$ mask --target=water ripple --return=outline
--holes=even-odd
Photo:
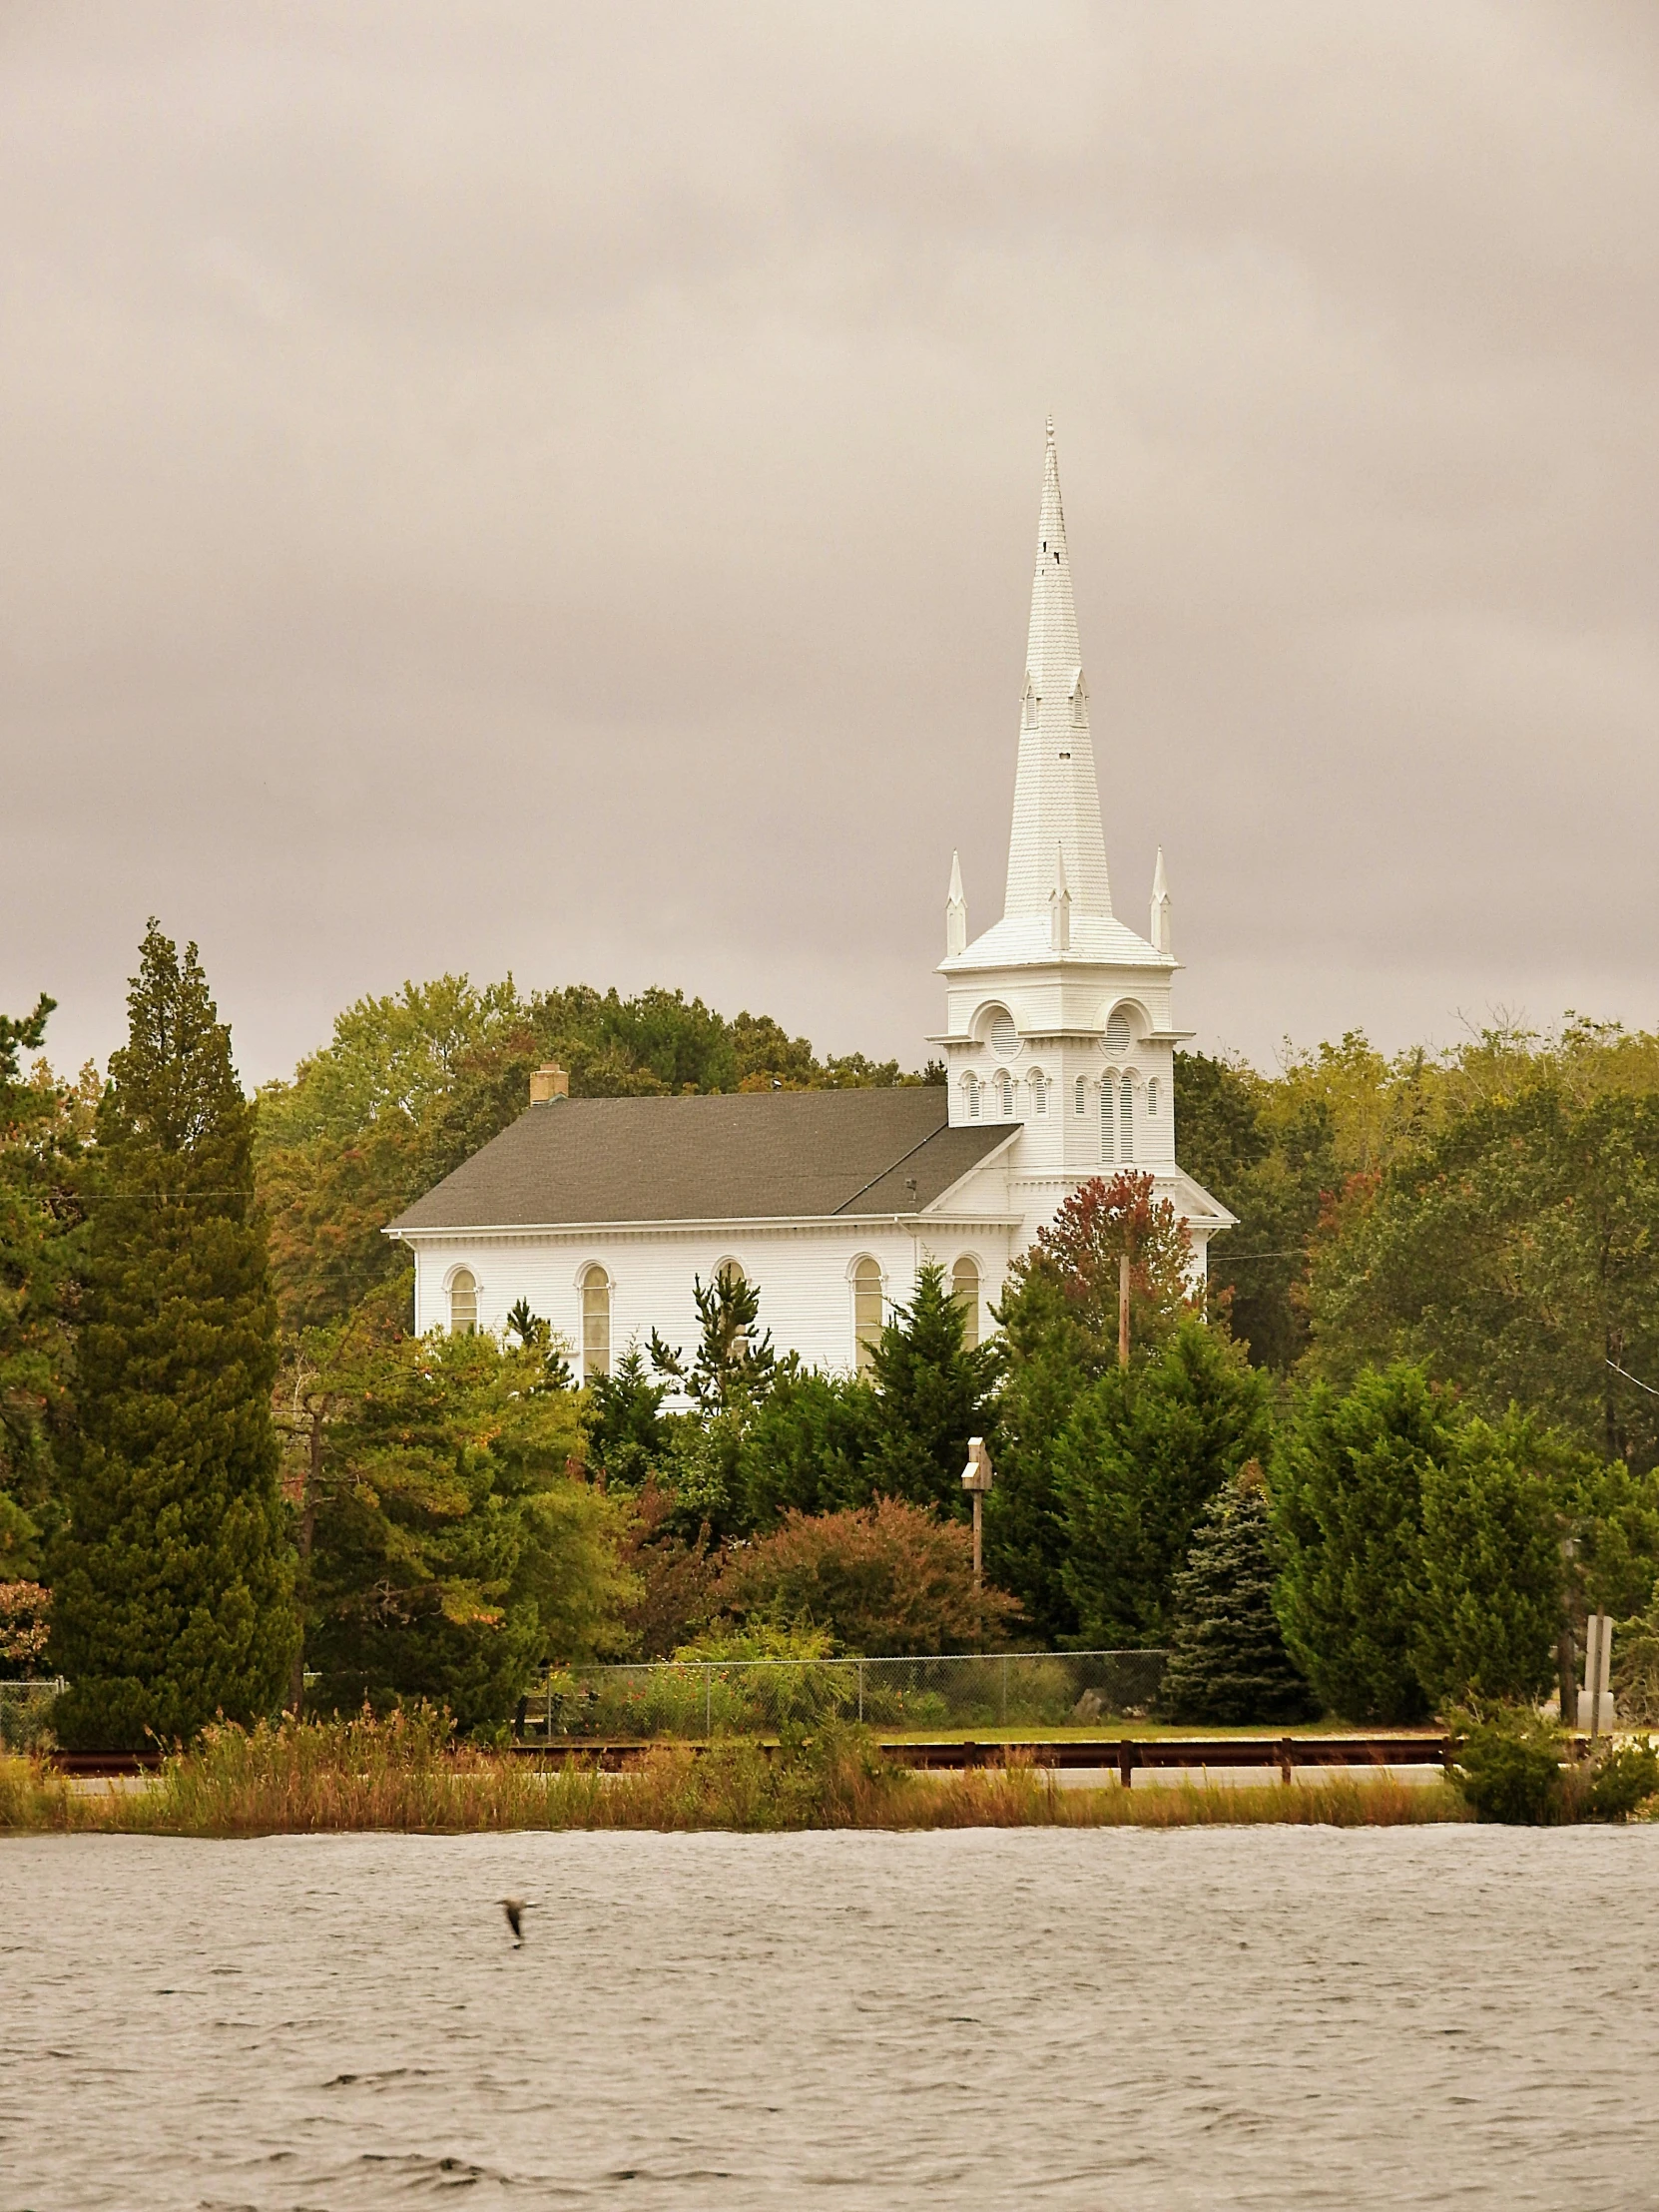
[[[0,1842],[8,1927],[0,1986],[0,2212],[118,2205],[131,2211],[340,2212],[408,2204],[737,2212],[827,2200],[855,2212],[1123,2206],[1142,2212],[1454,2207],[1622,2212],[1659,2203],[1659,2014],[1652,1971],[1659,1829],[1523,1833],[1460,1828],[1422,1831],[979,1832],[935,1836],[313,1838],[220,1845],[97,1836]],[[510,1893],[544,1900],[523,1951],[511,1950],[496,1900]]]

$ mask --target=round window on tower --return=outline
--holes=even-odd
[[[999,1057],[1010,1060],[1019,1050],[1019,1036],[1013,1021],[1005,1009],[997,1008],[992,1014],[989,1026],[989,1040],[993,1049]]]
[[[1105,1034],[1106,1049],[1113,1054],[1125,1052],[1131,1043],[1131,1029],[1127,1013],[1120,1008],[1112,1012],[1108,1021]]]

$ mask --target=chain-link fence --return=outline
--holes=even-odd
[[[35,1748],[48,1733],[52,1706],[67,1685],[62,1678],[0,1682],[0,1751],[21,1752]]]
[[[527,1703],[522,1732],[535,1739],[704,1738],[720,1733],[768,1734],[787,1724],[840,1717],[891,1732],[1056,1728],[1147,1715],[1155,1704],[1168,1654],[1161,1649],[1032,1654],[815,1660],[675,1662],[581,1668],[554,1674]]]

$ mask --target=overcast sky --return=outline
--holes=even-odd
[[[1000,912],[1045,411],[1055,418],[1117,908],[1141,928],[1157,842],[1168,856],[1183,1020],[1256,1058],[1359,1025],[1390,1047],[1514,1010],[1656,1022],[1659,664],[1659,7],[1300,1],[748,5],[331,0],[6,5],[0,20],[0,1009],[54,993],[53,1058],[108,1054],[147,912],[200,945],[249,1080],[285,1071],[354,996],[450,969],[522,983],[670,984],[776,1016],[820,1045],[921,1059],[942,1015],[943,896],[958,845],[975,932]]]

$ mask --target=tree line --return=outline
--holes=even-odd
[[[380,1226],[523,1109],[531,1067],[556,1055],[587,1095],[937,1080],[856,1056],[825,1061],[766,1017],[726,1019],[678,993],[520,992],[451,978],[356,1004],[290,1078],[246,1099],[198,957],[151,924],[108,1079],[57,1080],[42,1056],[52,1002],[0,1023],[0,1665],[60,1667],[74,1685],[56,1717],[62,1739],[104,1745],[188,1735],[213,1716],[432,1698],[471,1730],[500,1729],[548,1663],[675,1653],[1169,1645],[1172,1718],[1277,1721],[1325,1710],[1359,1721],[1409,1720],[1464,1700],[1529,1702],[1563,1679],[1586,1611],[1614,1613],[1627,1654],[1659,1654],[1659,1439],[1652,1256],[1659,1243],[1659,1040],[1573,1021],[1547,1039],[1505,1029],[1450,1053],[1382,1059],[1356,1035],[1264,1074],[1234,1060],[1177,1057],[1180,1157],[1242,1220],[1213,1250],[1210,1300],[1194,1300],[1180,1226],[1143,1176],[1085,1185],[1012,1272],[990,1341],[976,1346],[937,1267],[886,1321],[865,1377],[811,1371],[770,1344],[763,1283],[700,1282],[689,1342],[670,1318],[584,1390],[545,1320],[520,1306],[503,1337],[411,1337],[408,1261]],[[986,1501],[986,1587],[974,1585],[959,1472],[970,1433],[990,1437],[998,1482]],[[1121,1360],[1119,1259],[1130,1261],[1129,1361]]]

